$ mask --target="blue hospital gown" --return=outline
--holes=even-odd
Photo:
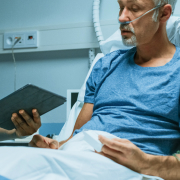
[[[95,65],[86,84],[86,91],[84,101],[86,103],[94,103],[93,114],[91,120],[78,130],[74,131],[74,135],[80,132],[84,129],[97,130],[105,131],[113,134],[121,138],[128,139],[146,153],[157,155],[171,155],[179,149],[180,151],[180,130],[179,125],[180,121],[179,106],[180,102],[179,98],[180,92],[180,48],[176,46],[176,51],[170,62],[163,66],[155,67],[142,67],[134,63],[134,58],[136,51],[136,46],[130,50],[118,50],[111,53],[100,59]]]

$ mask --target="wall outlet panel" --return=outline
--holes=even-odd
[[[16,32],[8,33],[4,33],[4,49],[12,49],[13,45],[14,45],[14,50],[15,48],[37,48],[38,46],[38,31],[30,31],[26,32]],[[21,37],[21,38],[15,45],[13,44],[16,42],[17,38],[17,37]]]

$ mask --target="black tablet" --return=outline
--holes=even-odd
[[[14,128],[16,128],[15,127],[11,120],[11,117],[13,113],[17,113],[22,109],[26,111],[31,117],[32,115],[32,109],[37,109],[40,115],[42,115],[51,110],[65,103],[66,102],[66,98],[64,97],[51,92],[43,89],[31,84],[27,84],[27,85],[16,91],[4,98],[0,100],[0,127],[6,129],[10,130]]]

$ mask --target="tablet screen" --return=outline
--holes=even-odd
[[[16,91],[4,98],[0,100],[0,127],[6,129],[10,130],[14,128],[16,128],[15,127],[11,120],[11,117],[13,113],[17,113],[22,109],[26,111],[31,117],[32,115],[32,109],[37,109],[40,115],[42,115],[63,104],[66,102],[66,98],[62,96],[56,94],[31,84],[27,84],[27,85]]]

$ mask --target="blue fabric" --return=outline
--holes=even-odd
[[[6,178],[5,177],[0,175],[0,180],[11,180]]]
[[[140,149],[149,154],[162,155],[171,155],[180,148],[179,107],[180,102],[179,98],[180,92],[180,48],[176,46],[176,52],[170,62],[163,66],[157,67],[142,67],[134,63],[134,56],[136,52],[136,48],[132,48],[131,50],[121,50],[115,51],[98,60],[94,67],[86,85],[86,94],[83,102],[94,104],[93,114],[91,120],[80,129],[75,131],[74,135],[80,132],[84,129],[97,130],[105,131],[113,134],[121,138],[128,139],[140,148]]]

